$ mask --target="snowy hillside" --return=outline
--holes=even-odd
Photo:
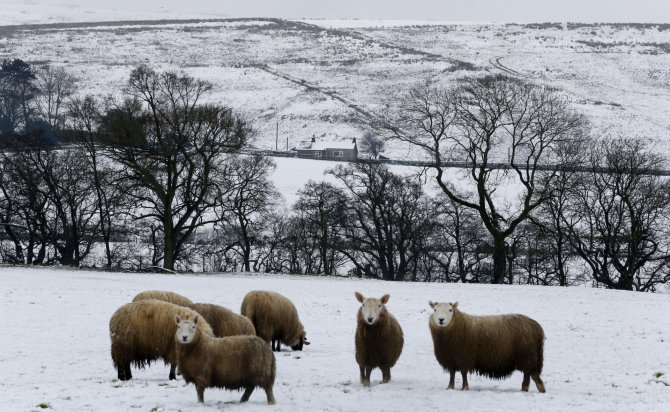
[[[428,80],[447,86],[463,76],[503,73],[556,87],[572,99],[575,108],[591,120],[595,135],[633,137],[652,141],[665,151],[670,151],[670,103],[670,30],[667,25],[483,24],[450,24],[408,25],[412,23],[368,21],[341,22],[328,20],[296,21],[257,18],[195,21],[103,23],[0,27],[0,59],[21,58],[33,64],[50,64],[65,67],[79,78],[82,92],[104,95],[118,95],[132,69],[140,64],[148,64],[160,70],[180,70],[215,83],[212,99],[231,105],[250,119],[258,132],[255,144],[259,147],[284,149],[312,136],[328,140],[345,140],[362,136],[373,119],[388,112],[410,88]],[[423,155],[396,142],[387,146],[387,155],[397,158],[416,158]],[[279,128],[279,145],[276,141],[277,124]]]
[[[3,411],[41,410],[39,404],[55,411],[183,410],[272,411],[317,410],[501,410],[658,411],[670,409],[670,302],[667,295],[618,292],[604,289],[446,284],[392,283],[366,280],[236,274],[218,275],[151,275],[4,267],[0,269],[3,327],[0,336],[0,389],[3,394],[0,407]],[[205,407],[197,406],[194,385],[185,386],[183,380],[167,381],[168,368],[158,363],[144,370],[133,370],[133,380],[118,382],[110,357],[108,322],[112,313],[140,291],[149,289],[175,290],[196,301],[217,303],[237,311],[245,293],[255,289],[273,289],[293,299],[312,343],[303,353],[285,349],[277,355],[276,406],[267,407],[262,391],[255,391],[247,405],[238,404],[241,393],[212,389],[205,390]],[[435,361],[428,325],[428,300],[459,301],[461,310],[474,314],[523,313],[541,322],[546,334],[543,377],[548,392],[540,395],[533,385],[527,394],[519,391],[522,377],[517,371],[510,379],[499,381],[471,376],[469,392],[447,391],[448,376]],[[358,382],[358,368],[354,358],[355,315],[359,304],[354,300],[354,291],[377,297],[390,292],[389,310],[397,317],[404,330],[406,344],[388,385],[379,385],[381,372],[374,370],[372,388],[363,388]]]

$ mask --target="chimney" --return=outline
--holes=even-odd
[[[355,136],[352,140],[352,144],[353,142],[355,145],[356,141],[356,139]]]
[[[314,144],[315,140],[315,135],[313,135],[311,139],[311,143],[312,141]]]

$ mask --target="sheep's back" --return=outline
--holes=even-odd
[[[297,310],[291,301],[287,298],[277,293],[268,291],[252,291],[247,294],[244,299],[241,308],[241,313],[249,318],[254,325],[257,335],[268,342],[274,339],[280,339],[285,343],[291,345],[295,344],[299,339],[302,332],[302,326],[299,320]]]
[[[215,337],[222,337],[238,335],[256,335],[255,329],[252,323],[247,317],[236,314],[227,308],[218,305],[203,303],[196,303],[190,307],[203,316],[203,318],[211,325]]]
[[[194,304],[191,300],[185,297],[174,292],[167,291],[151,290],[147,290],[149,291],[144,291],[136,295],[132,301],[132,302],[136,302],[142,300],[154,299],[163,301],[186,307],[190,307]]]

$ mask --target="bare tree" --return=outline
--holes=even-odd
[[[317,273],[321,273],[332,276],[343,263],[344,257],[338,250],[338,246],[345,222],[346,197],[341,189],[329,183],[309,181],[304,188],[299,191],[300,196],[294,207],[295,213],[299,215],[299,221],[303,226],[303,240],[317,252],[318,262],[312,270]]]
[[[123,166],[119,173],[122,180],[128,183],[128,195],[134,199],[139,214],[136,218],[152,220],[159,224],[163,240],[163,267],[172,271],[186,241],[196,228],[214,222],[208,215],[215,205],[216,186],[213,177],[222,164],[226,154],[235,151],[245,144],[251,133],[249,125],[229,108],[200,102],[204,94],[212,89],[209,83],[181,74],[170,72],[158,73],[144,65],[131,72],[126,92],[128,99],[107,111],[104,122],[106,131],[110,136],[108,155]]]
[[[106,268],[112,268],[114,257],[111,242],[115,226],[122,226],[118,223],[123,221],[121,216],[126,210],[122,187],[123,182],[114,179],[115,171],[113,165],[102,155],[99,139],[99,130],[101,126],[102,112],[102,104],[91,95],[73,99],[67,105],[67,112],[71,127],[74,131],[74,142],[83,149],[91,176],[93,186],[95,190],[100,231],[104,244],[105,250]]]
[[[398,176],[389,171],[386,166],[372,163],[358,163],[344,167],[340,165],[330,171],[344,186],[348,197],[347,204],[348,217],[344,231],[345,242],[340,246],[340,251],[347,256],[359,271],[369,276],[395,281],[412,280],[419,257],[424,253],[423,242],[432,226],[428,201],[419,183],[408,178]]]
[[[64,69],[60,67],[45,66],[37,71],[36,82],[36,86],[39,91],[36,96],[36,102],[37,110],[43,120],[47,122],[53,130],[62,129],[65,121],[65,108],[67,100],[76,90],[76,79]]]
[[[503,283],[506,275],[507,240],[521,223],[527,220],[531,212],[546,200],[548,186],[538,184],[541,180],[546,184],[552,181],[557,172],[542,171],[539,165],[557,160],[554,153],[557,145],[583,133],[583,120],[570,109],[567,100],[550,89],[502,76],[488,76],[483,78],[467,79],[448,89],[426,87],[413,90],[403,101],[397,113],[386,128],[394,138],[424,149],[434,161],[435,178],[440,188],[452,201],[476,211],[490,236],[493,253],[493,283]],[[448,185],[450,177],[445,172],[444,162],[463,162],[470,166],[460,177],[467,180],[470,191],[467,196],[456,192]],[[520,193],[514,200],[506,192],[509,187],[521,188]],[[492,168],[493,163],[507,163],[507,169]]]
[[[428,252],[433,261],[441,268],[443,275],[441,280],[449,282],[484,282],[488,280],[482,278],[480,268],[484,260],[485,245],[482,240],[486,235],[485,230],[475,211],[451,200],[444,194],[435,198],[433,207],[436,212],[435,225],[436,236]]]
[[[591,172],[584,175],[572,193],[570,211],[563,215],[572,248],[586,264],[596,282],[612,289],[652,291],[656,285],[670,281],[670,246],[668,229],[670,212],[670,184],[666,179],[651,173],[662,169],[665,159],[646,146],[640,140],[618,139],[614,140],[599,140],[591,147]]]
[[[3,60],[0,66],[0,135],[23,132],[33,119],[35,111],[35,106],[34,101],[38,91],[35,82],[36,77],[34,69],[31,66],[20,59],[15,59],[11,60]]]
[[[580,179],[579,167],[584,167],[588,162],[588,151],[584,150],[592,143],[586,137],[582,138],[576,137],[572,140],[559,144],[556,149],[559,167],[558,173],[546,182],[539,183],[548,188],[547,199],[531,216],[531,221],[536,227],[529,230],[534,232],[535,241],[541,243],[541,247],[549,252],[547,258],[552,262],[551,267],[547,267],[547,284],[556,284],[560,286],[568,286],[576,279],[571,279],[569,273],[569,263],[572,254],[568,237],[569,232],[574,226],[578,218],[569,212],[570,206],[570,197]]]
[[[259,240],[264,229],[264,218],[277,202],[279,195],[270,179],[270,175],[274,170],[276,166],[273,160],[259,155],[232,157],[218,183],[217,205],[215,211],[217,215],[217,223],[221,223],[225,229],[234,234],[233,239],[242,260],[243,270],[251,271],[252,249]],[[256,265],[255,270],[259,269]]]
[[[364,135],[361,141],[361,149],[368,154],[370,158],[377,159],[383,150],[384,150],[385,144],[384,140],[372,132],[368,131]]]

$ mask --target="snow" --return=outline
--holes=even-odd
[[[298,276],[237,274],[171,275],[111,273],[59,269],[0,267],[3,326],[0,336],[0,389],[3,394],[0,407],[3,411],[37,410],[42,402],[54,410],[82,411],[161,410],[293,411],[298,410],[503,410],[658,411],[670,409],[670,357],[670,301],[668,294],[646,294],[577,287],[573,288],[450,284],[395,283],[367,280]],[[143,370],[133,369],[133,379],[127,382],[118,381],[110,359],[108,322],[113,312],[139,292],[150,288],[176,291],[196,301],[216,303],[237,311],[245,293],[255,289],[271,289],[290,297],[297,307],[311,343],[302,353],[284,349],[277,356],[277,376],[274,388],[277,405],[269,407],[261,390],[254,391],[248,404],[239,405],[241,393],[212,389],[205,390],[205,406],[197,406],[195,386],[185,384],[180,377],[175,381],[167,381],[168,369],[161,362]],[[529,393],[520,392],[521,374],[499,381],[471,375],[469,392],[446,390],[448,378],[434,358],[428,323],[428,301],[460,301],[459,309],[474,314],[524,313],[540,322],[546,333],[544,369],[542,375],[548,392],[539,394],[532,383]],[[373,371],[371,388],[363,388],[358,381],[358,367],[354,358],[355,315],[358,307],[353,291],[369,296],[392,295],[387,308],[397,317],[405,333],[405,347],[388,384],[380,386],[381,372]]]
[[[298,142],[315,136],[318,140],[343,141],[366,134],[373,119],[391,112],[411,88],[428,80],[447,87],[464,76],[517,72],[520,77],[559,89],[591,123],[594,136],[630,137],[648,140],[665,152],[670,152],[669,127],[670,107],[670,31],[667,26],[595,25],[590,26],[494,24],[426,24],[417,20],[410,26],[391,21],[360,20],[356,26],[332,20],[281,21],[259,19],[198,22],[123,22],[82,25],[0,27],[0,59],[21,58],[35,65],[49,64],[64,67],[80,79],[81,93],[119,96],[131,70],[142,63],[160,70],[177,70],[210,81],[215,87],[208,100],[230,106],[250,120],[257,132],[256,147],[274,150],[278,124],[280,148],[297,146]],[[422,152],[407,153],[406,145],[390,141],[385,149],[387,157],[409,159],[423,157]],[[0,7],[4,23],[21,17]],[[146,18],[139,7],[137,18]],[[181,18],[194,17],[186,12]]]

